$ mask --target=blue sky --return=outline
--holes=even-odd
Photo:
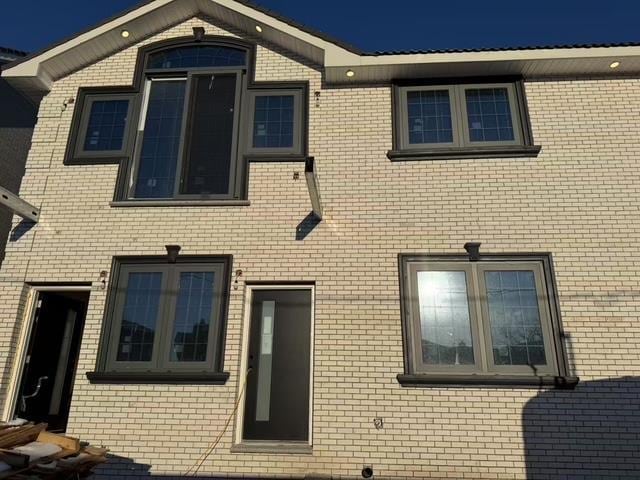
[[[484,0],[391,0],[255,0],[260,4],[303,23],[368,51],[401,49],[464,48],[640,41],[640,3],[633,0]],[[19,0],[3,4],[0,19],[0,46],[32,51],[42,49],[51,43],[69,36],[137,3],[136,0]]]

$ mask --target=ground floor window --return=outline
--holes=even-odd
[[[142,374],[212,373],[221,371],[223,353],[222,349],[229,285],[230,257],[202,257],[180,256],[175,263],[168,263],[167,257],[151,258],[120,258],[115,260],[102,340],[99,370],[105,372],[135,372]]]
[[[566,373],[553,277],[549,256],[522,256],[482,257],[480,261],[472,262],[466,257],[401,256],[406,363],[410,374],[442,377],[449,376],[454,380],[459,376],[503,376],[526,377],[558,376]]]

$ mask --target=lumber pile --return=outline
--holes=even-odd
[[[56,434],[46,431],[47,423],[36,424],[30,423],[19,424],[11,423],[0,423],[0,479],[13,479],[17,480],[36,479],[56,480],[73,479],[89,476],[95,466],[106,461],[107,449],[86,445],[82,445],[77,438]]]

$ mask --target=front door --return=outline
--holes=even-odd
[[[312,297],[310,289],[274,289],[270,290],[254,290],[251,311],[247,385],[244,416],[243,439],[248,440],[277,441],[309,441],[310,361],[311,335],[311,303]]]
[[[66,429],[73,385],[89,294],[88,292],[44,292],[39,292],[38,303],[24,365],[21,384],[18,394],[15,415],[35,422],[47,422],[51,431],[62,431]]]

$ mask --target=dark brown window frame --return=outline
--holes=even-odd
[[[392,86],[392,106],[393,148],[387,152],[388,158],[393,161],[464,159],[534,157],[539,154],[541,147],[534,144],[524,86],[522,77],[508,77],[482,77],[427,79],[411,81],[395,81]],[[422,86],[431,89],[438,87],[446,88],[472,86],[480,89],[483,84],[490,86],[496,84],[511,84],[516,101],[512,112],[513,116],[518,118],[516,137],[521,141],[516,144],[500,144],[482,145],[480,141],[475,145],[449,146],[439,146],[429,147],[425,145],[414,147],[406,146],[402,139],[405,132],[403,126],[406,122],[402,115],[406,110],[401,101],[405,98],[404,91]],[[459,119],[460,126],[465,123],[465,119]]]
[[[255,69],[257,44],[233,37],[210,35],[206,35],[198,42],[191,36],[173,38],[152,43],[139,48],[132,85],[128,86],[100,87],[81,87],[78,92],[63,164],[68,165],[115,164],[119,165],[114,195],[110,206],[119,207],[194,206],[248,206],[249,163],[254,161],[283,162],[304,162],[308,156],[308,127],[309,81],[289,81],[279,82],[255,80]],[[247,64],[244,69],[243,96],[239,126],[236,168],[238,173],[232,189],[233,194],[224,198],[193,198],[137,199],[129,197],[129,184],[132,167],[136,160],[135,145],[146,76],[146,63],[150,54],[163,50],[182,46],[208,44],[220,45],[243,49],[247,52]],[[248,148],[249,142],[245,127],[249,117],[247,95],[254,90],[260,92],[266,89],[273,90],[299,90],[302,98],[300,120],[301,138],[299,142],[300,151],[292,152],[257,151]],[[86,96],[113,94],[131,95],[133,102],[127,127],[129,141],[124,155],[105,155],[95,159],[75,156]]]
[[[175,383],[198,384],[224,384],[229,377],[229,373],[224,371],[225,342],[228,317],[233,255],[204,256],[200,255],[181,255],[177,257],[175,264],[169,263],[168,256],[118,256],[113,258],[107,295],[98,349],[95,371],[86,373],[92,383]],[[120,323],[116,317],[116,303],[118,299],[118,287],[123,269],[130,267],[167,267],[173,265],[178,269],[183,265],[194,266],[221,265],[223,270],[218,320],[217,333],[214,337],[215,356],[211,368],[206,371],[202,369],[195,371],[182,367],[172,370],[136,369],[131,371],[112,368],[113,362],[109,359],[113,349],[114,327]]]
[[[546,295],[550,320],[554,361],[557,371],[553,374],[538,375],[528,374],[488,373],[481,371],[477,373],[453,372],[423,372],[416,366],[413,352],[414,336],[411,314],[410,297],[407,291],[407,282],[411,264],[429,262],[460,263],[461,267],[469,264],[469,256],[450,254],[435,254],[407,253],[398,255],[399,271],[400,307],[403,341],[404,363],[404,373],[396,375],[398,382],[404,386],[457,386],[461,385],[496,386],[547,386],[561,388],[574,388],[580,379],[570,374],[567,354],[564,345],[565,334],[563,330],[554,272],[552,255],[548,253],[489,254],[481,256],[479,262],[488,262],[492,264],[503,262],[516,262],[539,263],[546,286]]]
[[[135,121],[139,114],[139,98],[136,92],[129,87],[119,87],[84,87],[79,89],[75,104],[64,160],[64,165],[97,165],[118,163],[132,155],[135,138]],[[85,152],[81,146],[85,140],[88,117],[88,108],[94,101],[107,100],[114,97],[121,98],[126,98],[130,101],[122,151],[111,151]]]

